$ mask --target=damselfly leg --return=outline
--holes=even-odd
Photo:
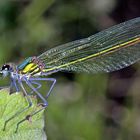
[[[42,87],[42,84],[38,83],[39,82],[31,81],[31,82],[33,85],[36,85],[34,87],[36,88],[36,90],[40,89]],[[33,95],[34,92],[33,90],[28,95]],[[35,87],[36,86],[36,87]]]
[[[11,78],[10,89],[10,94],[14,92],[14,91],[19,92],[20,90],[19,85],[18,85],[16,80],[13,78]]]
[[[50,94],[56,82],[56,79],[55,78],[39,78],[39,77],[38,78],[31,78],[28,80],[33,85],[34,84],[38,85],[38,87],[36,89],[38,89],[41,88],[42,85],[39,83],[35,81],[49,81],[52,82],[51,86],[45,97],[46,99],[50,96]],[[33,88],[31,88],[32,89],[32,93],[34,90]],[[41,94],[41,93],[40,93]],[[41,96],[42,96],[42,95]]]
[[[23,91],[28,104],[28,106],[21,110],[20,110],[8,119],[5,121],[3,131],[5,131],[7,125],[9,121],[10,121],[16,117],[23,112],[27,110],[32,106],[32,102],[25,89],[22,82],[22,79],[18,79],[18,83],[21,88]],[[15,82],[15,84],[16,84],[16,83]]]
[[[52,78],[30,78],[28,81],[27,78],[25,78],[26,83],[36,94],[43,102],[42,104],[41,102],[42,108],[36,111],[31,114],[30,114],[27,116],[22,120],[17,123],[16,131],[14,132],[17,132],[20,125],[22,123],[27,120],[28,120],[28,118],[33,116],[45,109],[48,105],[48,103],[46,99],[48,98],[56,82],[56,79]],[[53,83],[50,88],[46,96],[46,98],[43,97],[39,91],[38,93],[38,90],[31,84],[34,83],[38,83],[34,81],[49,81],[53,82]]]

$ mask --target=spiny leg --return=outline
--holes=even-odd
[[[19,81],[21,87],[25,95],[26,98],[27,96],[27,100],[29,104],[29,106],[23,110],[20,110],[22,111],[15,113],[17,114],[13,114],[15,115],[13,116],[7,120],[5,121],[4,128],[3,130],[7,129],[6,128],[7,123],[14,118],[19,114],[25,111],[32,106],[32,101],[31,103],[30,97],[28,100],[28,96],[26,91],[21,81]],[[10,81],[14,83],[11,83],[10,87],[14,85],[18,93],[19,89],[19,87],[17,85],[15,80],[14,79]],[[34,81],[30,82],[33,84],[36,84],[38,86],[34,89],[38,89],[41,88],[41,84]],[[32,90],[31,95],[33,92]]]
[[[12,79],[14,87],[15,87],[17,92],[21,91],[20,90],[18,85],[17,84],[15,79]]]
[[[28,86],[32,89],[43,102],[44,104],[48,105],[47,101],[46,100],[41,94],[42,93],[38,92],[38,90],[33,86],[31,81],[35,81],[39,79],[40,78],[30,78],[30,80],[27,80],[27,78],[25,78],[25,81]],[[41,79],[43,79],[42,77]]]
[[[18,131],[18,129],[20,125],[21,124],[26,121],[28,120],[33,116],[37,114],[43,110],[47,107],[47,105],[43,107],[39,110],[30,115],[28,115],[23,119],[17,123],[17,126],[15,132],[16,134]]]
[[[29,80],[31,83],[37,83],[37,82],[34,81],[51,81],[52,82],[52,84],[48,92],[47,92],[47,94],[45,98],[47,99],[50,96],[50,94],[56,82],[56,79],[55,78],[30,78],[30,80]],[[36,88],[36,89],[39,89],[41,87],[41,83],[39,88]],[[39,83],[38,83],[39,84]]]
[[[56,82],[56,79],[52,78],[48,78],[47,77],[48,81],[52,81],[53,83],[50,88],[47,95],[46,96],[46,100],[50,95],[52,90]]]
[[[41,88],[43,86],[39,83],[34,81],[31,81],[32,84],[37,85],[36,90]],[[29,94],[30,95],[32,95],[34,93],[33,89]]]
[[[19,86],[17,84],[15,79],[13,78],[11,78],[10,90],[10,94],[14,92],[13,88],[15,88],[16,92],[17,92],[21,91],[19,90]]]
[[[28,106],[20,111],[19,111],[12,116],[7,120],[5,121],[3,131],[5,131],[7,125],[9,121],[10,121],[20,114],[28,109],[32,106],[32,102],[25,89],[23,85],[21,80],[19,79],[18,78],[18,82],[24,93],[26,99],[28,103]]]
[[[38,96],[43,102],[42,106],[43,104],[43,107],[39,110],[37,111],[32,114],[25,117],[24,119],[17,123],[16,131],[14,132],[17,132],[20,124],[27,120],[28,120],[28,118],[33,116],[45,109],[48,105],[48,103],[45,98],[40,94],[42,93],[39,93],[36,89],[36,87],[35,89],[31,82],[32,81],[36,80],[37,82],[37,80],[40,81],[45,81],[43,80],[49,81],[53,81],[53,83],[46,97],[48,98],[48,96],[49,96],[51,91],[54,86],[55,82],[56,84],[56,79],[52,78],[30,78],[30,81],[26,79],[25,79],[27,84]]]

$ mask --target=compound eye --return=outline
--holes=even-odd
[[[10,66],[8,65],[3,65],[2,68],[2,70],[6,70],[6,71],[10,70]]]

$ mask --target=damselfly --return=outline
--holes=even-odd
[[[137,18],[133,19],[117,25],[103,31],[87,38],[75,41],[59,46],[47,51],[41,55],[37,56],[30,57],[17,66],[13,64],[6,64],[2,66],[0,73],[5,77],[10,75],[11,81],[11,87],[15,87],[16,90],[22,89],[29,104],[25,109],[18,112],[6,121],[4,125],[4,130],[5,130],[7,123],[15,117],[22,112],[27,110],[32,106],[32,102],[29,95],[23,85],[25,82],[32,90],[42,101],[43,106],[41,110],[37,111],[29,115],[31,116],[35,115],[43,109],[45,109],[48,105],[47,100],[57,80],[53,78],[45,78],[49,75],[55,73],[59,71],[82,72],[94,73],[103,72],[109,72],[121,69],[130,65],[134,63],[140,59],[140,17]],[[41,86],[40,81],[51,81],[52,84],[47,94],[45,99],[42,95],[38,90]],[[17,129],[20,124],[27,119],[22,119],[17,125]]]

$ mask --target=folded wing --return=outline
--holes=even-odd
[[[92,73],[103,72],[109,72],[121,69],[130,65],[134,63],[140,59],[140,18],[136,18],[123,23],[122,23],[105,30],[87,38],[75,41],[62,45],[56,47],[47,51],[39,56],[38,57],[39,59],[43,61],[46,66],[45,69],[46,72],[49,72],[57,70],[58,71],[84,72]]]

